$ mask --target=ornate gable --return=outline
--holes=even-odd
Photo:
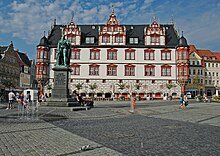
[[[125,45],[126,43],[126,38],[125,27],[120,26],[113,9],[109,19],[106,24],[107,25],[103,26],[101,32],[99,32],[99,45]]]
[[[67,36],[67,37],[72,45],[80,45],[81,37],[81,32],[77,26],[73,23],[73,19],[71,19],[71,21],[69,25],[67,25],[64,31],[64,35]]]
[[[145,45],[165,45],[165,29],[163,29],[161,28],[159,22],[158,24],[155,17],[154,20],[152,24],[150,24],[150,26],[146,29],[145,30]]]

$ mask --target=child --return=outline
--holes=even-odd
[[[179,108],[182,108],[183,106],[183,98],[181,94],[180,98],[179,102],[180,102]]]
[[[132,96],[131,103],[131,110],[128,112],[134,113],[134,111],[136,107],[136,96],[134,96],[136,95]]]

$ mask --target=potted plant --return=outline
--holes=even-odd
[[[119,90],[120,90],[120,95],[121,93],[121,91],[125,89],[126,88],[126,84],[124,83],[118,83],[115,85],[117,85]],[[118,96],[121,97],[121,96],[122,95]]]

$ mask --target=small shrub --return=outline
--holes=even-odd
[[[120,101],[124,101],[125,99],[124,95],[123,97],[122,95],[120,98]]]
[[[216,101],[220,100],[219,99],[219,96],[215,96],[217,95],[213,96],[213,100]]]
[[[140,101],[142,100],[141,96],[137,96],[137,100]]]

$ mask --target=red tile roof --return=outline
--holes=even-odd
[[[220,61],[220,55],[210,51],[211,50],[197,50],[197,54],[201,57],[203,57],[201,58],[207,57],[207,60],[204,61],[211,61],[215,62]],[[213,57],[217,58],[214,60],[212,60],[212,56]]]
[[[191,53],[196,51],[197,50],[195,46],[196,45],[189,45],[189,54],[191,54]]]

